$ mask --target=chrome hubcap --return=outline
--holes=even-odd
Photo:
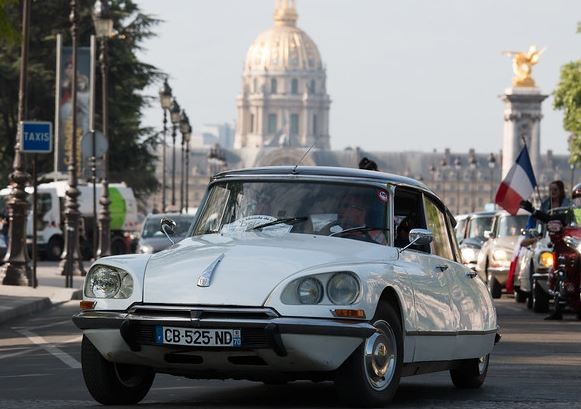
[[[367,339],[365,343],[363,356],[366,375],[369,383],[372,388],[379,391],[384,390],[390,384],[395,372],[397,353],[397,346],[395,336],[389,324],[384,321],[378,321],[373,325],[377,328],[377,332]]]
[[[485,371],[488,365],[488,357],[487,355],[479,358],[478,367],[479,375],[482,375]]]

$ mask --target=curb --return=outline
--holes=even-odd
[[[24,302],[18,304],[3,311],[0,305],[0,325],[1,325],[13,319],[32,314],[37,312],[44,311],[48,309],[54,307],[49,297],[44,298],[39,298],[32,300],[29,299]],[[11,298],[17,299],[20,297],[12,297]]]

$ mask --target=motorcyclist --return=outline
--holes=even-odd
[[[569,225],[581,227],[581,182],[573,187],[571,194],[571,207],[569,212],[564,212],[550,214],[542,210],[535,209],[530,201],[525,200],[521,202],[520,207],[530,212],[532,217],[544,223],[554,220],[557,220],[561,222],[563,226]],[[562,319],[562,313],[560,309],[556,308],[555,312],[544,319],[554,320],[558,320]],[[577,309],[576,314],[578,319],[581,319],[581,309],[575,308]]]

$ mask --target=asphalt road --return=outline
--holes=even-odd
[[[454,389],[447,372],[404,378],[391,408],[581,408],[581,324],[572,316],[566,316],[564,321],[544,321],[542,316],[531,313],[522,305],[507,297],[496,302],[503,338],[494,350],[486,384],[480,389],[472,392]],[[77,311],[78,301],[73,301],[25,320],[11,322],[0,328],[0,408],[35,409],[100,407],[92,399],[85,388],[80,368],[80,334],[69,318]],[[147,408],[214,408],[343,407],[338,400],[332,383],[295,382],[279,386],[267,386],[260,383],[240,381],[199,381],[162,375],[156,378],[152,389],[140,406]]]

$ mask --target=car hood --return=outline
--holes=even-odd
[[[172,244],[168,238],[164,236],[156,237],[140,238],[138,245],[140,247],[145,245],[153,247],[153,253],[155,253],[165,249],[171,246]],[[185,238],[182,236],[175,236],[171,238],[175,242],[179,242]]]
[[[168,250],[152,255],[145,271],[143,301],[147,303],[223,305],[244,306],[261,306],[274,288],[284,279],[298,272],[313,267],[322,267],[337,268],[341,265],[357,263],[385,261],[396,256],[396,251],[392,248],[350,239],[300,234],[287,234],[279,236],[261,232],[249,232],[236,235],[212,234],[185,239]],[[222,256],[213,273],[208,287],[197,286],[200,275]]]

